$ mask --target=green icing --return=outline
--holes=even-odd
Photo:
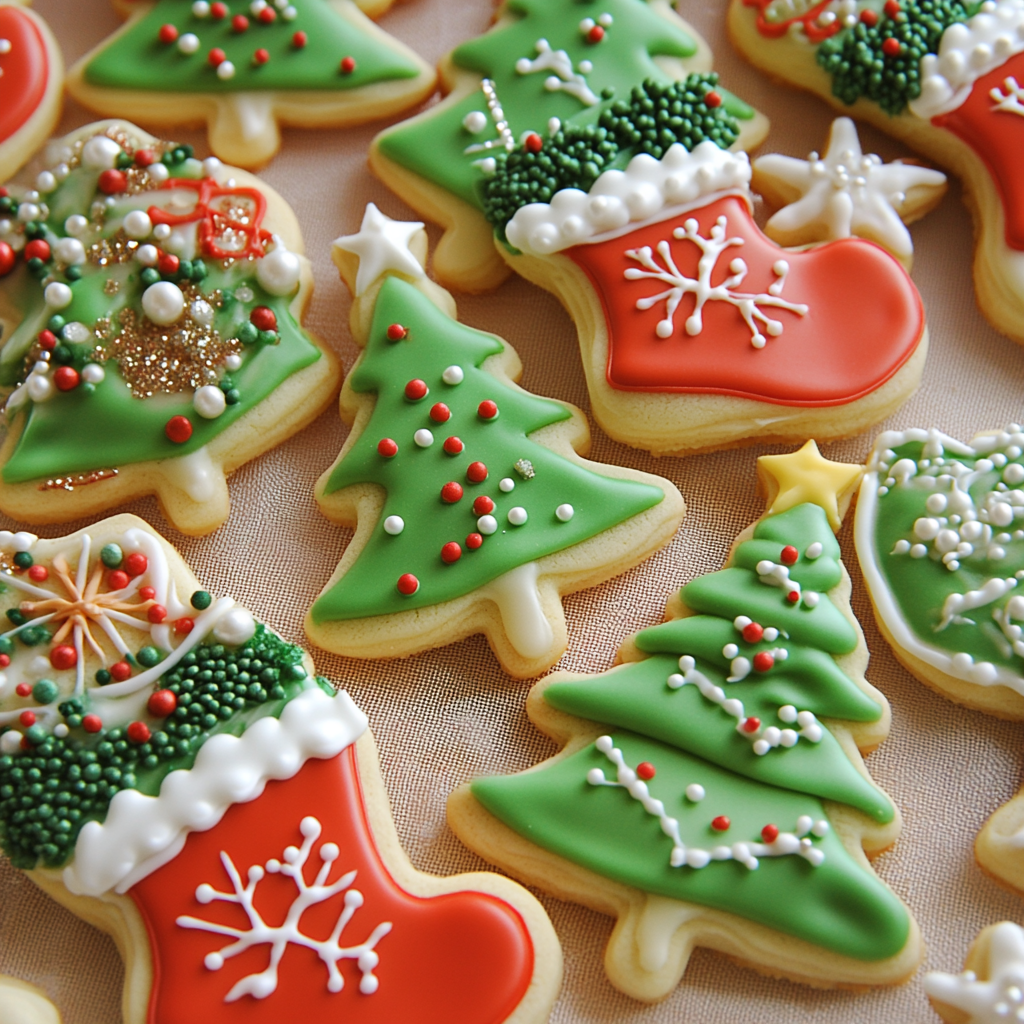
[[[296,5],[299,15],[290,22],[279,15],[271,25],[261,23],[244,0],[228,0],[229,15],[221,20],[194,17],[189,0],[159,0],[148,13],[116,37],[89,62],[84,74],[89,85],[110,88],[175,92],[231,93],[258,90],[347,90],[387,81],[416,77],[420,68],[378,36],[332,10],[327,0],[304,0]],[[165,23],[175,25],[181,36],[191,32],[199,38],[199,48],[192,54],[184,54],[175,43],[161,43],[157,33]],[[212,48],[220,48],[236,68],[233,77],[221,79],[207,57]],[[251,25],[244,33],[232,30],[232,15],[246,14]],[[346,55],[355,58],[356,68],[349,74],[341,73],[340,62]],[[253,54],[259,47],[268,50],[270,60],[261,66],[254,63]],[[295,31],[305,31],[307,43],[302,49],[292,44]]]
[[[342,578],[316,601],[311,612],[316,623],[378,615],[433,605],[464,595],[514,568],[587,539],[661,502],[664,493],[655,486],[603,477],[528,439],[530,433],[571,416],[566,406],[504,385],[480,366],[505,348],[497,338],[453,321],[412,285],[388,276],[378,296],[366,352],[348,379],[354,392],[376,394],[373,412],[359,437],[332,472],[325,489],[326,495],[359,483],[377,483],[387,491],[384,506],[369,541]],[[494,500],[498,529],[475,551],[464,544],[467,535],[478,530],[473,501],[483,494]],[[417,403],[403,396],[407,381],[424,380],[431,393]],[[405,597],[396,590],[397,579],[410,572],[421,582],[417,593]],[[441,501],[441,488],[451,480],[463,486],[464,497],[452,505]],[[465,546],[461,559],[449,565],[441,561],[441,547],[450,541]],[[494,400],[500,413],[492,422],[479,419],[476,409],[483,400]],[[465,476],[469,464],[480,461],[488,468],[487,480],[474,484]],[[406,526],[397,537],[384,532],[383,523],[391,515],[401,516]],[[441,374],[452,364],[461,367],[465,378],[457,385],[445,384]],[[437,401],[450,407],[451,419],[436,424],[428,414]],[[376,447],[385,437],[397,441],[398,455],[385,460]],[[524,507],[529,517],[525,525],[512,526],[506,516],[512,507]],[[389,342],[386,328],[396,322],[409,329],[406,340]],[[465,444],[461,455],[447,455],[442,442],[453,435]],[[434,442],[424,449],[413,441],[415,431],[431,429]],[[535,476],[524,479],[513,466],[522,458],[532,463]],[[564,502],[574,506],[570,522],[559,522],[554,510]],[[515,480],[515,490],[504,494],[497,485],[503,477]]]
[[[607,0],[598,7],[573,0],[509,0],[505,8],[512,20],[457,48],[451,56],[455,67],[480,74],[491,81],[515,142],[530,130],[547,137],[549,118],[576,125],[593,124],[612,99],[625,99],[633,87],[647,80],[664,83],[673,80],[652,58],[659,56],[686,58],[697,52],[693,38],[658,14],[643,0]],[[482,207],[478,187],[484,176],[474,162],[498,154],[496,149],[465,154],[466,147],[498,138],[492,117],[483,132],[474,135],[462,125],[467,114],[476,111],[488,114],[487,99],[479,89],[457,103],[419,121],[398,126],[380,136],[380,149],[387,158],[427,179],[474,206]],[[518,74],[517,60],[537,58],[536,43],[545,38],[553,51],[565,50],[577,70],[581,61],[590,61],[594,67],[585,76],[589,91],[601,101],[590,106],[563,90],[546,90],[544,84],[552,70]],[[614,18],[601,43],[589,44],[580,31],[580,21],[605,13]],[[744,116],[739,105],[729,111],[735,116]]]
[[[844,955],[869,962],[897,955],[908,938],[910,922],[904,906],[877,878],[852,858],[833,831],[812,840],[825,858],[816,868],[798,856],[763,857],[754,871],[733,860],[713,861],[703,868],[670,866],[672,843],[655,818],[622,788],[587,784],[588,771],[600,768],[611,781],[615,778],[615,767],[592,744],[577,753],[536,770],[509,777],[484,779],[472,784],[472,793],[489,812],[538,845],[603,876],[647,892],[727,911]],[[611,736],[631,768],[647,760],[658,772],[647,784],[652,796],[664,802],[666,813],[677,819],[684,844],[708,850],[740,841],[759,842],[762,828],[772,822],[782,831],[791,831],[802,814],[819,821],[827,816],[819,799],[757,783],[660,742],[617,730]],[[703,786],[707,795],[698,803],[689,802],[683,792],[693,782]],[[711,829],[712,818],[727,814],[732,826],[724,834]]]

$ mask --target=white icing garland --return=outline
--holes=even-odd
[[[993,110],[1024,116],[1024,87],[1019,84],[1013,76],[1008,76],[1003,83],[1004,93],[999,87],[995,87],[990,90],[990,97],[994,102]]]
[[[616,767],[616,782],[608,781],[600,768],[591,769],[586,776],[590,785],[624,788],[631,798],[641,803],[647,813],[659,819],[662,831],[672,840],[673,847],[669,862],[672,867],[704,868],[712,861],[736,860],[751,871],[759,867],[758,857],[801,856],[813,866],[819,866],[825,859],[824,852],[812,844],[809,833],[821,837],[829,830],[828,822],[821,820],[816,822],[806,814],[798,818],[794,832],[780,832],[772,843],[763,843],[739,841],[730,846],[721,845],[708,850],[697,847],[687,847],[680,837],[678,820],[667,815],[662,801],[651,797],[647,784],[637,776],[636,771],[626,765],[621,750],[614,746],[612,738],[604,734],[596,740],[595,747]]]
[[[279,719],[263,716],[237,738],[223,732],[208,739],[199,750],[193,768],[167,774],[156,798],[132,789],[121,790],[112,798],[104,822],[90,821],[80,830],[72,862],[63,872],[64,885],[74,894],[97,896],[115,888],[121,893],[179,852],[189,831],[206,831],[218,823],[231,805],[256,800],[269,780],[293,778],[309,758],[332,758],[356,740],[367,727],[367,719],[344,691],[330,697],[315,684],[287,703]]]
[[[572,96],[585,106],[593,106],[599,103],[600,99],[588,86],[585,75],[592,70],[592,62],[585,60],[580,62],[577,70],[568,54],[565,50],[553,50],[546,39],[540,38],[535,45],[538,56],[532,60],[525,57],[516,61],[515,69],[520,76],[548,70],[555,72],[544,80],[544,88],[548,91],[560,91]]]
[[[283,862],[273,858],[263,867],[256,865],[249,868],[245,886],[229,854],[222,851],[219,858],[232,884],[232,893],[219,892],[204,882],[196,889],[196,900],[203,904],[218,901],[236,904],[242,908],[249,920],[250,928],[246,930],[209,922],[189,916],[178,916],[176,923],[182,927],[232,937],[237,941],[206,956],[204,962],[208,970],[219,970],[227,960],[259,945],[270,945],[270,963],[264,971],[247,975],[238,981],[226,995],[225,1002],[234,1002],[245,994],[261,1000],[277,990],[279,964],[290,944],[313,950],[328,968],[327,990],[335,994],[344,988],[344,979],[338,967],[339,960],[355,960],[361,973],[359,991],[368,996],[378,990],[380,980],[372,973],[380,960],[375,948],[378,942],[392,930],[392,922],[380,922],[364,942],[350,947],[340,946],[339,940],[354,914],[363,904],[364,898],[358,890],[350,888],[357,874],[353,869],[329,885],[327,879],[340,852],[336,843],[323,843],[319,850],[321,866],[312,885],[307,883],[303,873],[314,842],[322,833],[321,823],[312,815],[302,819],[299,827],[304,839],[301,849],[291,845],[283,851]],[[285,875],[295,882],[297,894],[282,924],[275,926],[267,924],[253,903],[256,889],[267,873]],[[311,938],[300,931],[301,917],[308,908],[325,902],[345,890],[341,912],[329,937],[323,940]]]

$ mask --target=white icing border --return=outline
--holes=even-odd
[[[79,832],[72,862],[63,872],[64,885],[74,894],[98,896],[112,889],[123,892],[177,855],[190,832],[213,828],[232,805],[257,799],[268,781],[293,778],[309,758],[332,758],[356,740],[366,729],[369,721],[344,690],[331,697],[310,680],[312,686],[287,703],[279,719],[267,716],[250,725],[240,738],[221,733],[204,742],[191,769],[171,772],[163,781],[158,797],[148,796],[133,789],[121,790],[111,801],[104,822],[90,821]]]
[[[925,120],[958,108],[967,98],[975,81],[1006,62],[1010,57],[1024,50],[1024,0],[987,0],[979,12],[965,23],[957,22],[946,28],[941,38],[938,54],[926,54],[920,61],[921,95],[908,104],[912,113]]]
[[[577,189],[562,189],[553,196],[551,203],[531,203],[520,208],[506,225],[508,241],[519,250],[535,255],[547,255],[580,244],[599,241],[633,223],[647,220],[666,208],[689,204],[716,193],[738,189],[748,196],[751,168],[746,153],[725,151],[706,139],[689,152],[679,143],[674,143],[659,160],[648,154],[638,154],[631,159],[625,171],[609,170],[600,175],[588,192]]]

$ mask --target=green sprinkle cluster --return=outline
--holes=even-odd
[[[132,743],[124,726],[89,734],[81,729],[85,706],[76,698],[59,705],[71,733],[63,738],[29,730],[30,749],[0,757],[0,844],[15,866],[28,870],[39,864],[57,868],[70,857],[80,829],[90,820],[103,820],[112,797],[122,789],[134,788],[155,796],[163,779],[170,771],[191,766],[200,747],[215,731],[240,735],[256,708],[277,716],[289,698],[296,694],[307,674],[302,666],[303,649],[287,644],[260,624],[251,642],[235,650],[219,644],[204,644],[185,655],[174,669],[162,678],[159,688],[172,691],[178,706],[145,743]]]
[[[920,61],[927,53],[936,53],[944,30],[955,22],[965,22],[979,9],[980,3],[963,0],[900,0],[900,11],[893,16],[881,12],[874,26],[862,22],[822,42],[817,51],[817,62],[833,77],[832,94],[851,106],[863,95],[875,102],[892,117],[901,114],[908,102],[920,96]],[[887,39],[896,39],[900,45],[899,54],[890,55],[882,50]]]
[[[692,74],[683,82],[661,83],[648,80],[633,89],[628,100],[613,102],[602,112],[596,124],[581,126],[568,124],[544,142],[537,153],[524,147],[498,156],[496,172],[483,185],[484,214],[501,230],[521,206],[536,202],[549,202],[556,192],[567,187],[588,191],[602,172],[614,164],[623,167],[631,156],[645,152],[659,159],[672,144],[679,142],[689,151],[707,138],[726,150],[740,134],[737,121],[725,111],[724,105],[709,106],[706,98],[718,82],[717,74]]]

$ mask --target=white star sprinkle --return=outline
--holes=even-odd
[[[753,162],[754,188],[787,203],[773,215],[765,227],[766,233],[782,245],[798,245],[856,236],[876,242],[909,267],[913,251],[911,237],[904,224],[919,218],[939,201],[946,188],[946,177],[938,171],[898,161],[884,165],[877,155],[863,153],[853,120],[843,117],[833,121],[827,151],[822,157],[812,151],[807,161],[772,153]]]
[[[415,280],[424,277],[424,268],[409,247],[411,240],[425,225],[421,222],[404,222],[391,219],[382,213],[373,203],[368,203],[358,234],[337,238],[333,244],[336,248],[357,255],[359,260],[355,291],[357,296],[362,295],[372,283],[387,272],[398,272]]]

